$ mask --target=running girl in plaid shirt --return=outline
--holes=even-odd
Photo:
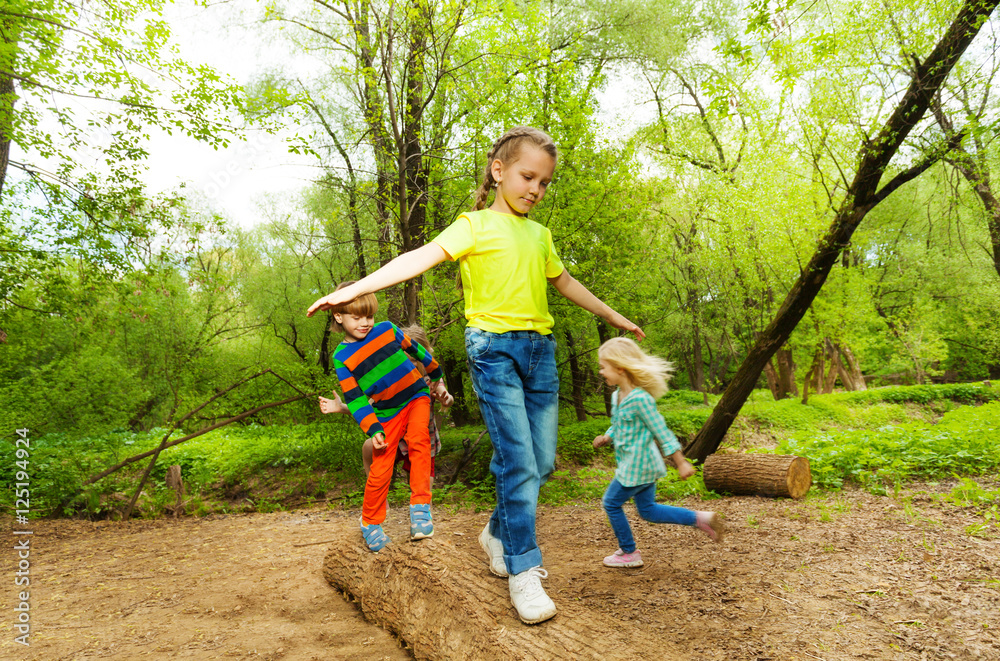
[[[632,498],[642,519],[655,523],[669,523],[696,527],[702,530],[714,541],[721,541],[723,533],[722,520],[713,512],[692,510],[655,503],[656,481],[668,473],[659,450],[674,463],[681,479],[685,480],[696,472],[684,456],[675,435],[667,427],[654,402],[667,391],[667,380],[672,370],[670,362],[643,352],[635,342],[621,336],[607,341],[599,349],[600,373],[608,385],[618,387],[612,397],[611,426],[605,434],[594,438],[595,449],[613,442],[617,464],[615,476],[603,497],[603,505],[620,546],[618,550],[604,559],[603,564],[610,567],[636,567],[644,565],[622,506]]]

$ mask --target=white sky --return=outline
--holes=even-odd
[[[313,159],[288,153],[283,138],[294,134],[297,127],[290,127],[284,135],[271,135],[261,131],[250,131],[245,142],[234,142],[228,149],[217,150],[186,136],[155,134],[151,137],[149,169],[146,181],[153,193],[173,189],[185,181],[187,194],[204,199],[210,208],[223,214],[240,226],[251,227],[265,218],[258,202],[265,196],[291,198],[317,175]],[[168,6],[167,15],[182,58],[192,64],[206,64],[244,85],[281,57],[283,66],[289,59],[289,49],[280,50],[243,27],[241,23],[253,24],[252,15],[240,16],[240,5],[248,12],[257,12],[257,2],[223,3],[206,8],[180,0],[176,5]]]

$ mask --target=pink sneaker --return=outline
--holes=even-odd
[[[603,563],[605,566],[618,568],[629,567],[638,567],[644,564],[641,558],[639,550],[629,553],[625,553],[619,548],[615,553],[604,558]]]

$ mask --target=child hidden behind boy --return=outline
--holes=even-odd
[[[428,430],[431,409],[430,391],[442,398],[449,395],[442,382],[442,371],[430,352],[412,340],[390,322],[373,323],[378,304],[374,294],[364,294],[332,308],[334,329],[344,332],[344,340],[335,349],[333,362],[348,409],[364,431],[371,439],[373,451],[371,467],[366,481],[360,528],[366,544],[372,552],[379,552],[389,540],[381,526],[385,518],[387,495],[399,441],[405,439],[411,466],[409,479],[411,491],[410,508],[411,540],[433,536],[433,523],[430,508],[430,440]],[[431,381],[430,389],[406,354],[422,362]],[[339,286],[338,290],[353,284],[347,281]]]
[[[722,541],[723,523],[714,512],[697,511],[655,503],[656,481],[667,474],[661,451],[673,461],[682,480],[694,475],[694,469],[684,456],[675,435],[668,429],[654,401],[666,392],[671,366],[666,360],[646,354],[629,338],[614,338],[601,345],[598,355],[601,375],[609,386],[618,387],[612,397],[612,425],[605,434],[594,438],[595,449],[613,442],[617,464],[615,476],[603,497],[603,505],[619,545],[613,554],[604,558],[603,564],[610,567],[639,567],[643,562],[622,507],[630,499],[634,500],[640,516],[647,521],[692,526],[701,529],[714,541]]]

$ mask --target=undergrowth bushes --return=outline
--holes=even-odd
[[[1000,389],[977,383],[882,388],[863,392],[813,396],[807,406],[794,399],[773,401],[768,392],[755,392],[739,416],[780,442],[775,452],[809,457],[815,487],[835,490],[850,480],[877,491],[909,479],[976,475],[1000,469]],[[138,516],[162,514],[171,494],[163,486],[167,466],[180,463],[194,512],[274,509],[313,496],[319,498],[334,489],[346,507],[359,500],[364,486],[360,452],[363,436],[354,423],[341,415],[307,425],[229,426],[164,451],[139,502]],[[144,433],[114,432],[82,439],[53,433],[31,440],[31,511],[34,516],[46,516],[63,503],[62,513],[102,516],[124,504],[149,460],[142,460],[90,486],[83,487],[84,479],[126,458],[157,447],[166,430],[152,430]],[[598,501],[614,472],[613,449],[592,447],[593,438],[606,432],[609,418],[601,416],[560,426],[558,445],[558,469],[539,495],[542,503],[559,504],[573,500]],[[481,429],[444,427],[435,501],[491,507],[494,482],[488,470],[492,449],[486,437],[468,459],[457,485],[444,485]],[[671,391],[658,404],[669,426],[682,439],[692,437],[712,411],[699,392]],[[0,507],[13,511],[15,462],[13,442],[1,442],[0,451]],[[660,498],[675,499],[694,494],[709,498],[699,475],[681,483],[673,471],[657,485]],[[404,479],[389,498],[406,500]]]
[[[951,400],[968,404],[983,403],[1000,400],[1000,388],[980,383],[959,383],[954,384],[899,386],[832,395],[842,401],[860,404],[871,404],[877,402],[887,402],[898,403],[909,402],[925,404],[938,400]]]
[[[945,414],[937,424],[918,422],[891,425],[875,429],[849,429],[836,432],[809,432],[793,435],[779,444],[776,453],[809,457],[814,484],[821,488],[840,488],[846,480],[852,480],[880,492],[887,485],[914,478],[934,478],[955,475],[976,475],[1000,469],[1000,403],[995,401],[978,407],[963,407]]]
[[[189,491],[211,486],[223,487],[247,480],[268,469],[306,467],[331,471],[355,478],[362,474],[360,458],[361,432],[344,419],[307,425],[228,427],[213,431],[162,452],[150,477],[149,491],[153,491],[157,482],[162,484],[168,465],[179,464]],[[34,516],[47,516],[62,505],[64,514],[84,511],[91,515],[100,515],[134,489],[139,475],[150,459],[140,460],[88,487],[83,484],[87,478],[126,459],[157,447],[168,430],[154,429],[143,433],[113,432],[101,436],[80,438],[59,434],[48,434],[31,442],[31,511]],[[14,484],[14,445],[0,442],[0,484]],[[13,489],[4,489],[0,494],[0,506],[11,509]],[[170,438],[181,438],[185,432],[175,431]]]

